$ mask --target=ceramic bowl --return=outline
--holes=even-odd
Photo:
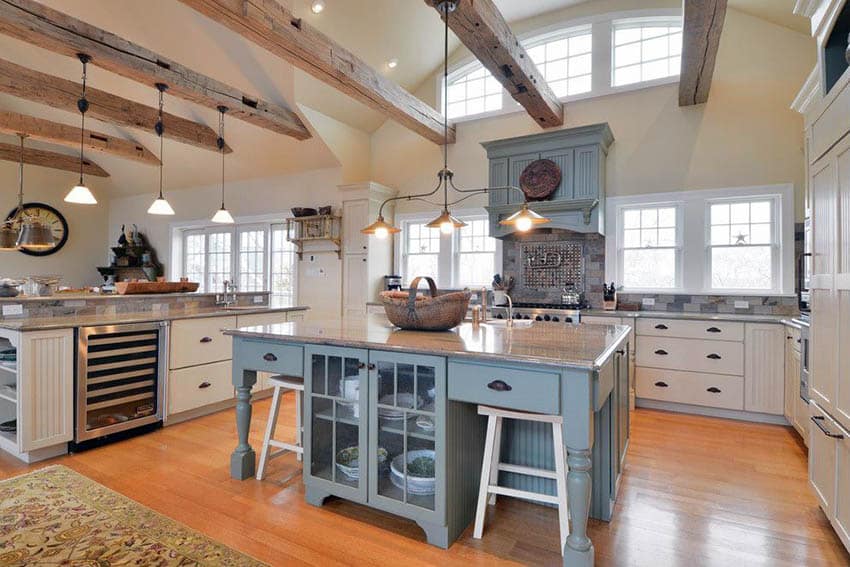
[[[346,477],[352,480],[359,480],[359,447],[355,446],[351,446],[341,450],[337,453],[336,466]],[[379,465],[383,464],[386,460],[388,456],[387,450],[379,446],[378,451],[378,461]]]
[[[390,466],[391,470],[390,480],[398,488],[404,489],[404,468],[403,459],[406,457],[408,469],[407,484],[407,490],[409,494],[425,496],[435,494],[435,476],[422,476],[415,471],[410,470],[410,466],[416,466],[417,463],[428,462],[435,463],[435,451],[431,450],[413,450],[401,455],[396,456],[392,461]]]

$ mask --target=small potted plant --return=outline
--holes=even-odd
[[[603,310],[614,311],[617,309],[617,291],[614,282],[609,285],[603,284]]]
[[[501,274],[496,274],[493,278],[492,286],[493,290],[493,305],[498,306],[505,305],[507,301],[505,296],[509,293],[513,286],[514,282],[513,277],[502,278]]]

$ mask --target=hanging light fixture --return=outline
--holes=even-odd
[[[453,171],[448,168],[448,121],[447,114],[448,80],[448,36],[450,15],[457,8],[457,0],[444,0],[435,6],[443,16],[444,27],[443,103],[444,101],[443,118],[444,141],[443,146],[443,169],[438,172],[438,184],[431,192],[390,198],[385,200],[380,206],[376,222],[361,230],[362,233],[374,235],[378,238],[385,238],[390,234],[399,233],[400,229],[385,222],[383,215],[384,206],[391,202],[402,200],[418,200],[434,205],[428,198],[443,190],[442,211],[439,216],[425,225],[431,228],[439,229],[444,234],[450,234],[455,230],[467,225],[451,214],[449,208],[473,196],[499,190],[519,192],[523,197],[523,203],[521,209],[500,222],[501,225],[514,226],[519,232],[525,232],[538,225],[550,222],[549,219],[530,210],[524,194],[519,188],[512,186],[505,186],[468,189],[458,189],[453,182]],[[449,187],[463,196],[451,202],[447,199]]]
[[[79,183],[71,189],[64,199],[65,202],[78,204],[91,205],[97,204],[97,200],[85,184],[83,176],[84,158],[85,120],[85,115],[89,107],[86,97],[87,64],[92,58],[86,54],[80,53],[77,55],[83,66],[82,81],[82,97],[78,99],[77,106],[81,114],[80,147],[80,172]]]
[[[20,226],[21,214],[23,210],[23,152],[24,136],[19,133],[20,139],[19,186],[18,199],[18,204],[15,210],[5,222],[0,227],[0,250],[7,251],[18,250],[18,238],[20,234]]]
[[[148,214],[157,215],[173,215],[176,213],[163,195],[163,164],[164,160],[163,147],[163,135],[164,131],[163,114],[163,95],[168,86],[163,83],[156,83],[156,87],[159,92],[158,107],[158,119],[155,125],[155,131],[160,140],[159,192],[158,196],[151,205],[148,210]]]
[[[219,106],[219,135],[217,139],[217,146],[220,152],[221,158],[221,207],[214,215],[210,221],[222,224],[232,224],[235,222],[231,214],[225,206],[225,198],[224,153],[225,142],[224,137],[224,115],[227,110],[226,106]]]
[[[18,207],[10,220],[3,224],[13,232],[15,224],[19,226],[14,248],[30,250],[43,250],[55,247],[55,241],[50,225],[36,218],[27,215],[23,211],[23,182],[24,160],[24,140],[26,135],[18,134],[20,141]],[[10,237],[10,231],[4,231],[3,238],[4,249],[12,249],[7,247],[9,243],[5,240]]]

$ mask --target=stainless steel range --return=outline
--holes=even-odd
[[[580,323],[581,313],[581,309],[588,309],[587,305],[583,304],[553,304],[531,303],[513,303],[513,318],[517,320],[530,320],[552,322],[559,322],[575,324]],[[492,309],[492,317],[496,319],[507,319],[509,310],[507,306],[494,306]]]

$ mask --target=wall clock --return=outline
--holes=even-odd
[[[42,203],[32,202],[30,203],[24,203],[22,214],[34,217],[47,224],[51,227],[56,244],[53,248],[42,250],[31,250],[21,249],[19,251],[27,255],[34,256],[46,256],[51,255],[57,252],[66,244],[68,237],[68,224],[64,216],[57,209]],[[7,220],[13,217],[18,209],[13,209],[7,216]]]

